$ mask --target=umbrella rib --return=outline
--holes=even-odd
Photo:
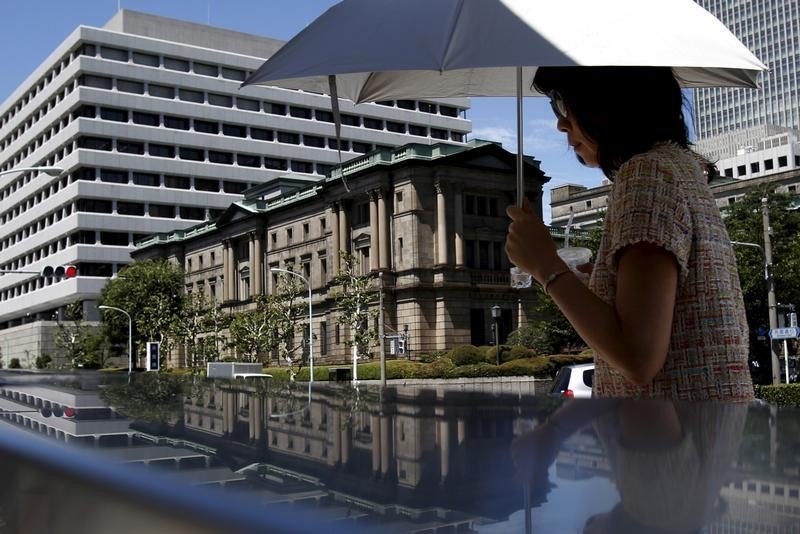
[[[459,0],[453,21],[447,33],[446,48],[442,57],[438,58],[439,68],[441,74],[445,69],[445,61],[450,57],[450,50],[453,42],[452,38],[458,25],[463,9],[465,0]]]

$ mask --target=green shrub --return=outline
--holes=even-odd
[[[782,406],[791,406],[800,407],[800,384],[764,385],[756,385],[755,386],[755,396],[771,404]]]
[[[569,365],[574,365],[586,363],[591,363],[593,359],[592,353],[584,355],[582,352],[581,354],[569,355],[558,355],[550,356],[549,358],[554,367],[553,369],[553,373],[557,372],[562,367]]]
[[[494,346],[489,346],[485,348],[481,347],[484,351],[485,356],[484,360],[486,363],[495,364],[497,360],[497,354],[498,348]],[[511,345],[506,345],[502,344],[499,346],[500,358],[500,362],[502,363],[511,359],[510,355],[512,347]]]
[[[459,346],[453,349],[452,361],[457,366],[469,365],[481,363],[485,363],[485,352],[479,348],[472,345],[462,345],[464,346]]]
[[[523,359],[527,359],[534,358],[541,355],[534,350],[524,346],[520,345],[515,345],[511,347],[509,352],[508,361]]]
[[[547,377],[552,375],[555,367],[548,357],[538,356],[533,358],[529,358],[512,360],[501,365],[500,370],[502,376],[526,376]]]
[[[444,378],[456,367],[452,360],[446,357],[443,357],[432,363],[421,365],[416,371],[415,378]]]
[[[393,379],[416,378],[418,377],[422,369],[426,368],[429,364],[405,360],[389,360],[387,363],[387,379]]]
[[[433,351],[433,352],[422,354],[419,356],[418,360],[423,363],[432,363],[440,359],[445,357],[449,358],[453,357],[451,351]]]
[[[19,369],[21,368],[21,364],[19,358],[11,358],[10,362],[9,363],[9,368],[12,369]]]
[[[35,361],[35,365],[36,369],[45,369],[49,367],[52,362],[52,358],[47,354],[43,354],[38,356]]]

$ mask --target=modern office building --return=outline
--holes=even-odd
[[[773,125],[800,129],[800,4],[795,0],[695,0],[718,18],[770,69],[761,75],[761,89],[721,88],[707,88],[694,90],[694,100],[696,116],[695,125],[700,147],[707,138],[740,129],[758,126]]]
[[[248,188],[289,172],[311,179],[321,179],[338,160],[329,96],[265,87],[240,88],[241,82],[281,45],[280,41],[212,27],[122,10],[101,28],[79,26],[0,106],[0,270],[25,271],[0,277],[0,346],[6,365],[11,356],[25,358],[44,350],[54,316],[66,303],[82,299],[88,319],[98,319],[95,301],[109,277],[129,261],[135,240],[151,234],[194,226],[221,213]],[[462,144],[471,127],[464,114],[468,99],[441,101],[406,100],[357,105],[342,100],[341,159],[346,160],[374,150],[413,142]],[[77,264],[80,276],[67,281],[37,276],[45,266]],[[64,169],[58,177],[23,169],[48,165]]]
[[[254,309],[257,296],[273,293],[279,276],[270,269],[293,269],[309,281],[312,292],[315,360],[325,362],[344,362],[350,357],[348,328],[337,321],[340,311],[334,296],[341,251],[355,254],[361,274],[381,273],[385,332],[391,335],[404,334],[407,348],[416,355],[467,344],[486,345],[494,341],[493,328],[497,328],[500,341],[526,321],[526,315],[541,293],[536,284],[530,290],[511,289],[509,278],[510,263],[503,248],[509,222],[503,208],[515,202],[515,156],[496,143],[474,140],[465,146],[412,144],[373,152],[333,169],[331,177],[310,184],[291,175],[247,190],[244,200],[235,203],[218,219],[184,230],[155,235],[141,242],[132,255],[137,259],[167,259],[184,268],[188,292],[203,292],[229,314]],[[526,194],[541,218],[542,185],[549,180],[534,158],[525,158]],[[184,366],[183,356],[178,350],[167,356],[169,366]],[[498,306],[499,316],[492,322],[492,307]],[[349,191],[342,185],[341,174],[346,175]],[[306,327],[296,333],[298,345]],[[377,311],[378,301],[370,306]]]

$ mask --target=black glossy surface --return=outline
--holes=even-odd
[[[293,388],[256,378],[229,382],[161,374],[110,377],[97,374],[53,375],[0,372],[0,532],[197,532],[210,531],[339,532],[800,532],[800,411],[753,405],[596,401],[563,401],[541,396],[472,393],[439,386],[378,388],[361,386],[316,384],[310,394],[305,383]],[[74,417],[44,415],[61,407],[74,408]]]

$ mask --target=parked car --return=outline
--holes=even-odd
[[[565,366],[560,369],[555,378],[554,383],[550,392],[550,396],[556,396],[572,398],[591,398],[592,394],[592,387],[594,371],[594,363]]]

